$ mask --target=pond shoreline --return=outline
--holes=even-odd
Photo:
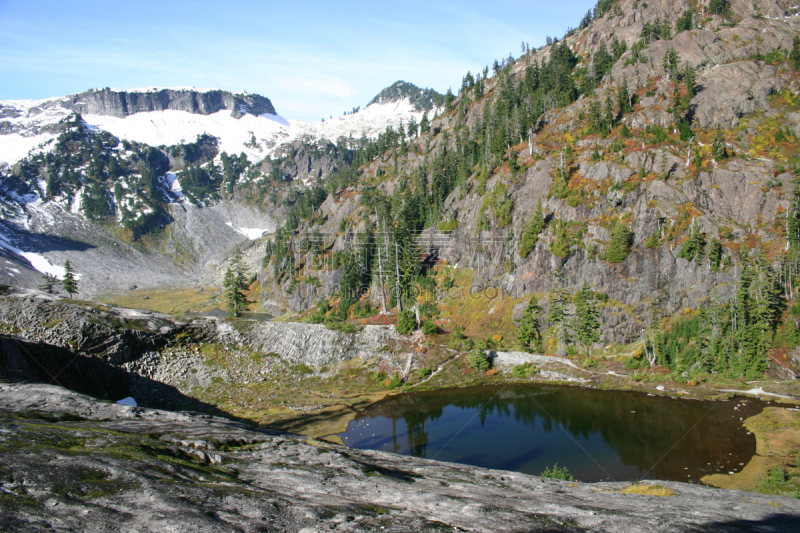
[[[800,405],[800,400],[776,393],[771,394],[759,387],[760,394],[755,394],[752,386],[741,390],[723,390],[708,386],[694,387],[691,393],[682,388],[661,384],[636,382],[629,380],[625,383],[616,379],[582,383],[573,381],[547,379],[511,380],[494,381],[490,383],[458,383],[450,385],[414,388],[409,390],[393,390],[369,393],[358,393],[346,395],[349,403],[299,415],[294,421],[291,432],[337,444],[344,444],[338,434],[345,432],[350,424],[359,414],[372,406],[393,397],[409,393],[445,391],[490,386],[510,386],[534,384],[566,386],[591,390],[614,392],[633,392],[673,399],[711,401],[723,401],[737,398],[759,399],[769,404],[764,408],[779,412],[789,412],[791,407]],[[750,491],[757,491],[760,480],[766,477],[770,469],[782,465],[794,473],[788,463],[791,456],[786,452],[781,456],[762,455],[761,451],[778,433],[800,448],[800,423],[795,427],[787,427],[781,423],[753,430],[748,424],[758,424],[760,414],[743,421],[742,426],[752,431],[756,440],[756,452],[742,470],[732,475],[714,474],[703,477],[700,482],[709,486]],[[282,423],[267,425],[276,429],[284,429]],[[307,417],[311,423],[307,426],[301,422]]]
[[[771,470],[783,470],[788,476],[800,474],[800,410],[795,408],[775,407],[767,407],[760,414],[747,418],[742,425],[756,436],[756,453],[743,470],[732,475],[709,475],[700,480],[706,485],[728,489],[752,491],[768,487],[764,482],[768,477]]]
[[[314,424],[319,422],[319,415],[323,414],[330,426],[335,429],[322,434],[318,427],[309,432],[305,431],[305,426],[298,424],[291,432],[306,436],[323,439],[346,430],[348,424],[356,417],[357,413],[375,404],[394,396],[416,392],[434,392],[485,386],[509,386],[525,384],[558,385],[605,391],[636,392],[675,399],[709,401],[725,401],[739,396],[749,398],[762,399],[748,391],[721,390],[710,387],[704,390],[707,394],[688,394],[682,389],[659,389],[658,385],[633,387],[624,385],[581,383],[571,381],[544,379],[532,379],[530,380],[500,380],[487,383],[460,383],[430,388],[414,388],[410,390],[399,389],[380,392],[355,393],[343,396],[342,399],[355,400],[359,408],[354,408],[349,404],[340,404],[340,409],[334,409],[330,406],[323,409],[298,415],[294,421],[298,422],[305,417],[314,418]],[[779,396],[766,400],[788,405],[800,405],[800,399],[791,399]],[[281,428],[281,423],[265,425],[272,427]]]

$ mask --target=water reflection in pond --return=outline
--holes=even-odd
[[[722,402],[706,402],[655,397],[640,393],[596,390],[548,385],[516,385],[403,394],[373,405],[358,416],[340,436],[346,445],[358,448],[380,450],[478,466],[537,474],[556,463],[569,469],[576,479],[583,481],[651,479],[697,481],[705,474],[739,472],[755,452],[755,438],[742,427],[742,420],[761,411],[764,405],[758,400],[734,400]]]

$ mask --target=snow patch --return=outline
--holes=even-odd
[[[63,278],[65,271],[63,267],[51,264],[43,255],[39,253],[22,251],[11,243],[6,235],[0,233],[0,246],[16,255],[24,258],[32,265],[34,269],[44,274],[49,274],[59,278]],[[76,274],[76,279],[79,279],[80,276]],[[20,272],[15,270],[18,274]]]
[[[44,274],[49,274],[59,278],[59,279],[63,278],[65,271],[64,267],[51,264],[44,256],[38,253],[30,252],[20,252],[20,255],[26,258],[36,270]],[[80,279],[80,274],[75,274],[75,279]]]
[[[38,194],[32,193],[21,195],[16,194],[16,192],[12,191],[8,191],[6,194],[11,198],[21,205],[25,205],[30,204],[36,202],[39,198]]]
[[[82,207],[83,191],[83,186],[81,186],[76,192],[73,200],[70,206],[70,212],[73,214],[79,214]]]
[[[178,200],[182,200],[184,197],[180,183],[175,173],[168,172],[163,176],[159,179],[163,181],[171,194],[173,194]]]
[[[263,114],[258,117],[267,119],[275,122],[283,126],[288,127],[292,125],[288,120],[283,117],[279,115]]]
[[[6,162],[10,165],[26,157],[30,152],[38,147],[52,138],[51,134],[44,134],[29,136],[24,136],[17,133],[12,133],[2,136],[2,143],[0,143],[0,161]]]
[[[251,240],[255,240],[263,236],[264,234],[269,232],[270,230],[266,229],[252,228],[246,228],[242,227],[238,228],[234,227],[230,221],[225,224],[230,227],[235,231],[245,236]]]

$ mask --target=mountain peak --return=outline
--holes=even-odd
[[[428,111],[436,107],[441,107],[444,102],[444,95],[432,89],[428,88],[423,89],[413,84],[400,80],[387,87],[377,94],[368,105],[390,103],[405,99],[408,99],[416,111]]]

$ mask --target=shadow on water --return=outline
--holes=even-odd
[[[41,382],[59,385],[71,390],[105,400],[116,401],[126,397],[134,397],[139,406],[159,409],[197,411],[242,422],[250,422],[236,417],[211,405],[184,395],[176,388],[128,371],[97,358],[78,355],[64,348],[27,342],[8,335],[0,335],[0,378]]]
[[[764,404],[755,400],[736,400],[720,402],[680,400],[632,392],[606,391],[551,385],[518,385],[403,394],[380,402],[361,412],[340,437],[350,447],[386,451],[478,466],[537,474],[556,463],[567,468],[580,481],[655,479],[697,481],[705,474],[740,471],[755,452],[755,438],[742,427],[742,420],[761,411]]]

